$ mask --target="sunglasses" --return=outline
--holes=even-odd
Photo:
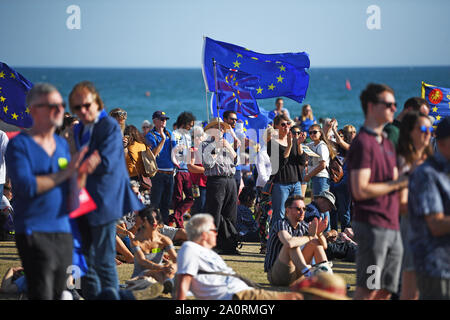
[[[236,118],[228,118],[228,120],[235,122],[239,119]]]
[[[142,129],[144,129],[151,128],[149,126],[143,126]]]
[[[298,135],[301,134],[301,131],[294,131],[296,130],[292,131],[291,130],[292,134]]]
[[[397,103],[395,102],[388,102],[382,101],[378,101],[375,103],[384,104],[385,106],[385,108],[390,108],[395,107],[395,108],[397,107]]]
[[[312,134],[316,134],[320,132],[321,131],[316,130],[313,130],[309,131],[310,136]]]
[[[218,231],[215,227],[214,229],[210,229],[208,230],[216,233],[218,233]]]
[[[434,128],[432,127],[428,127],[424,125],[420,126],[420,131],[423,133],[427,133],[427,132],[431,133],[434,132]]]
[[[280,124],[281,127],[286,127],[290,125],[289,123],[285,122],[281,123]]]
[[[305,207],[301,208],[303,207],[288,207],[294,209],[295,209],[299,212],[301,212],[305,211],[306,208]]]
[[[92,103],[86,103],[84,104],[76,105],[71,108],[75,111],[81,111],[82,107],[83,108],[89,109]]]
[[[43,107],[47,107],[51,109],[56,109],[60,107],[64,108],[64,110],[66,106],[65,102],[61,102],[63,103],[43,103],[34,105],[34,106],[39,108]]]
[[[122,118],[122,119],[127,117],[127,112],[125,111],[118,111],[113,113],[112,112],[111,116],[116,117]]]

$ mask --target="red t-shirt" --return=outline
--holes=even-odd
[[[393,144],[384,136],[380,145],[376,139],[376,134],[368,129],[363,127],[353,141],[350,148],[347,159],[349,170],[369,168],[371,169],[370,183],[393,181],[394,168],[396,167],[396,154]],[[391,193],[375,198],[359,201],[355,201],[353,220],[388,229],[399,230],[399,201],[397,192],[391,192]]]

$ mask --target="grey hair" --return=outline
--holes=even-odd
[[[58,91],[56,87],[51,84],[47,83],[37,83],[33,85],[33,86],[28,92],[26,98],[26,104],[27,106],[31,106],[34,101],[35,101],[42,96],[45,96],[55,91]]]
[[[213,219],[212,215],[205,213],[198,213],[200,214],[196,214],[190,219],[186,225],[185,230],[186,228],[187,236],[188,240],[193,241],[197,239],[201,236],[203,232],[209,231],[209,227],[208,222],[214,223],[214,219]]]

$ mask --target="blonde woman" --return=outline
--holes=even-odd
[[[307,104],[302,107],[302,113],[300,119],[300,125],[302,132],[304,132],[308,133],[309,131],[310,126],[317,123],[316,119],[313,113],[312,107],[308,104]]]

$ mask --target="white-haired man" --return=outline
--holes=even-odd
[[[176,299],[185,300],[189,291],[191,291],[197,299],[220,300],[273,300],[304,299],[301,294],[293,292],[276,292],[259,289],[251,287],[238,276],[212,248],[216,246],[217,231],[213,217],[208,214],[196,214],[191,218],[186,226],[189,241],[184,242],[178,254],[177,261],[178,269],[176,279]]]

